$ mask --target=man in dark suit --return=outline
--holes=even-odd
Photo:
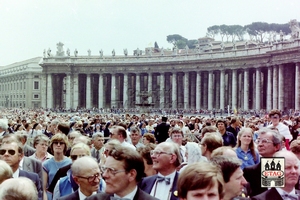
[[[284,150],[278,152],[274,154],[274,157],[284,157],[285,159],[285,186],[280,188],[279,187],[275,188],[272,188],[260,194],[253,197],[252,198],[252,199],[257,200],[261,200],[270,199],[275,200],[292,199],[300,199],[300,194],[299,190],[294,190],[295,185],[297,184],[299,175],[300,176],[298,159],[296,155],[289,151]]]
[[[168,131],[170,127],[170,125],[166,123],[167,121],[167,117],[162,117],[162,122],[158,125],[157,126],[155,130],[154,134],[158,143],[164,142],[169,137],[168,132]]]
[[[71,167],[72,175],[75,182],[79,187],[76,191],[68,195],[59,198],[59,200],[77,200],[84,199],[96,193],[104,190],[106,186],[104,181],[102,180],[98,163],[96,162],[94,158],[87,156],[85,156],[80,158],[75,161],[74,162]]]
[[[153,167],[159,174],[151,176],[143,179],[139,185],[140,188],[147,193],[159,199],[164,199],[177,200],[178,198],[176,195],[178,174],[176,169],[180,165],[182,160],[179,148],[177,144],[172,142],[164,142],[157,145],[155,149],[151,153],[151,157],[153,161]]]
[[[278,131],[273,130],[265,128],[264,128],[259,131],[258,136],[256,141],[259,154],[263,157],[273,157],[274,153],[280,150],[281,149],[282,137],[279,133]],[[244,176],[247,181],[250,185],[251,191],[250,195],[251,197],[259,194],[267,190],[267,188],[261,187],[261,163],[256,164],[256,165],[244,168]]]
[[[137,183],[141,180],[144,174],[144,166],[142,157],[140,156],[138,152],[128,147],[125,147],[120,145],[116,145],[109,153],[104,166],[102,166],[101,170],[103,174],[102,175],[106,182],[106,188],[105,193],[99,193],[87,198],[87,200],[110,200],[114,198],[126,198],[134,200],[157,200],[157,199],[144,192],[137,187]]]
[[[21,177],[26,177],[30,179],[35,183],[38,193],[39,200],[40,199],[42,199],[42,185],[41,181],[36,173],[28,172],[19,169],[19,164],[21,160],[23,157],[23,151],[22,144],[20,143],[15,142],[11,142],[9,143],[3,143],[0,148],[0,159],[5,161],[8,165],[9,164],[12,169],[14,174],[13,175],[14,178]]]

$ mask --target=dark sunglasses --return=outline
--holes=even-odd
[[[70,156],[72,160],[77,160],[75,159],[80,158],[85,156],[87,155],[70,155]]]
[[[7,150],[5,149],[0,149],[0,155],[4,155],[7,151],[10,155],[15,155],[16,151],[12,149]]]
[[[53,141],[53,144],[58,145],[58,144],[62,145],[66,143],[64,142],[59,142],[55,141],[54,143]]]

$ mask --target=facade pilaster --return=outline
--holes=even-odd
[[[79,87],[78,89],[79,83],[79,78],[77,73],[75,74],[73,74],[73,87],[74,85],[73,90],[73,108],[76,109],[77,109],[79,100],[79,95],[78,91]]]
[[[245,111],[249,110],[249,69],[245,69],[244,72],[244,109]]]
[[[224,110],[225,108],[225,70],[221,70],[220,73],[220,109]]]
[[[46,74],[42,74],[41,77],[42,78],[41,81],[41,107],[43,108],[47,108],[47,97],[46,99],[47,95],[46,97],[47,91],[47,79],[46,81],[47,77]],[[2,83],[1,86],[2,90],[1,90],[3,93],[4,88]],[[20,91],[20,90],[21,89],[17,90]]]
[[[272,73],[273,69],[272,66],[269,66],[268,68],[267,83],[267,111],[273,110],[272,109],[272,87],[273,89],[272,80],[273,75]]]
[[[196,74],[196,109],[199,110],[201,109],[201,73],[199,70]]]
[[[116,74],[111,74],[111,107],[116,107],[116,92],[115,87],[116,89]]]
[[[208,110],[212,110],[213,108],[213,71],[209,71],[208,74]]]
[[[178,73],[174,72],[172,74],[172,108],[175,109],[177,108],[177,74]]]
[[[51,73],[47,75],[47,85],[48,83],[47,92],[47,108],[53,108],[53,94],[52,79],[52,75]]]
[[[68,111],[71,107],[71,75],[72,74],[68,73],[66,75],[66,102],[65,106]]]
[[[164,103],[165,101],[164,102],[165,85],[164,87],[165,83],[165,75],[166,74],[162,73],[160,75],[160,108],[164,108]]]
[[[284,75],[283,73],[284,65],[279,65],[279,67],[278,72],[279,70],[278,77],[278,98],[279,96],[278,108],[279,110],[283,110],[284,108],[284,86],[285,88],[284,79]]]
[[[86,79],[86,108],[91,108],[91,74],[87,74]]]
[[[272,97],[273,101],[273,108],[271,109],[278,109],[278,66],[276,65],[274,66],[273,67],[273,99]]]
[[[233,69],[232,72],[232,109],[237,109],[237,70]]]
[[[98,107],[100,108],[104,108],[103,97],[104,97],[103,93],[104,95],[103,80],[103,74],[99,74],[98,93]]]
[[[295,110],[300,110],[300,63],[298,63],[300,62],[296,63],[295,68],[296,66],[295,82]]]
[[[256,93],[255,97],[256,95],[256,99],[255,103],[256,101],[255,108],[256,110],[260,110],[261,109],[260,105],[261,101],[261,94],[260,96],[261,92],[261,72],[260,68],[257,68],[256,71]]]
[[[184,75],[184,109],[188,109],[189,107],[189,72],[185,72]]]
[[[137,96],[135,96],[136,104],[140,104],[140,100],[141,96],[140,95],[141,91],[140,87],[141,83],[140,79],[140,75],[138,72],[136,75],[136,85],[135,83],[136,87],[136,89],[135,87],[136,91],[135,95]]]
[[[128,103],[129,105],[128,98],[128,74],[124,74],[124,79],[123,94],[123,106],[126,110],[128,107]]]
[[[152,97],[153,92],[152,91],[152,74],[150,73],[148,73],[148,95],[149,93],[148,99],[148,103],[150,103],[151,104],[153,100]]]

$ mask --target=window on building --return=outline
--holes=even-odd
[[[38,90],[39,88],[39,82],[38,81],[34,81],[34,89]]]
[[[24,89],[26,89],[26,82],[24,82]]]
[[[34,75],[34,78],[39,78],[39,76],[38,75]]]
[[[37,95],[36,93],[34,96],[34,99],[38,99],[39,97],[38,93]]]
[[[20,89],[22,89],[22,82],[20,82]]]

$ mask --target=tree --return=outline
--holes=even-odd
[[[264,22],[254,22],[251,24],[246,26],[248,31],[247,30],[248,34],[249,34],[248,30],[249,32],[250,30],[251,34],[255,34],[257,40],[260,40],[258,41],[263,42],[263,40],[265,36],[270,29],[270,27],[268,23]]]
[[[219,34],[220,30],[220,26],[216,25],[212,26],[207,28],[207,34],[205,34],[209,37],[215,38],[216,35]]]
[[[197,42],[198,44],[198,40],[194,40],[196,39],[192,40],[188,40],[187,43],[187,44],[189,48],[190,49],[195,49],[196,47]]]
[[[219,29],[220,27],[219,32],[223,43],[223,41],[224,35],[225,37],[228,33],[227,32],[227,25],[223,25],[225,24],[219,26]],[[228,37],[227,40],[228,42]]]
[[[186,42],[187,42],[187,39],[178,34],[172,34],[174,35],[168,35],[167,37],[167,41],[170,43],[175,44],[178,42],[176,41],[182,40]]]

